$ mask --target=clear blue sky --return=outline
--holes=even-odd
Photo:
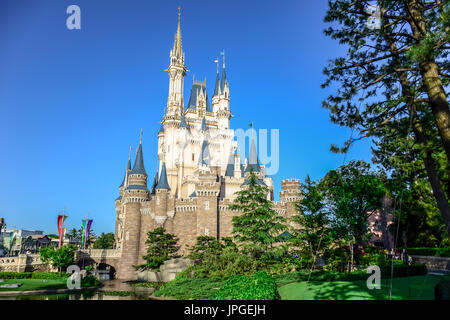
[[[212,95],[216,68],[214,60],[224,48],[227,54],[227,74],[231,89],[232,128],[247,128],[252,120],[257,128],[280,129],[280,171],[274,178],[276,195],[280,190],[280,181],[286,178],[304,179],[307,174],[316,179],[342,164],[343,156],[329,152],[330,143],[341,143],[349,137],[350,130],[331,124],[327,111],[321,107],[321,102],[329,92],[320,88],[323,79],[322,70],[328,59],[344,54],[344,48],[323,35],[326,1],[270,0],[249,1],[179,0],[150,1],[146,0],[1,0],[0,5],[0,142],[2,181],[0,185],[0,217],[5,217],[8,226],[57,233],[56,217],[66,205],[69,218],[65,221],[68,227],[79,227],[82,218],[89,211],[95,233],[114,231],[115,218],[114,202],[123,176],[130,145],[138,146],[140,127],[144,130],[143,149],[146,169],[152,176],[156,169],[157,133],[167,97],[169,76],[163,70],[167,67],[177,21],[177,6],[182,6],[183,49],[186,53],[186,64],[190,72],[185,79],[185,97],[187,101],[194,73],[198,79],[208,78],[208,95]],[[82,29],[70,31],[66,27],[66,8],[73,3],[81,7]],[[347,159],[371,159],[369,142],[361,142],[350,150]]]

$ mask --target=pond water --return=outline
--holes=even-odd
[[[9,296],[1,296],[0,300],[152,300],[149,296],[136,294],[129,296],[114,296],[106,295],[101,292],[95,291],[84,291],[76,293],[57,294],[43,295],[31,295]]]
[[[97,289],[91,290],[84,290],[73,293],[47,294],[26,295],[6,296],[0,296],[0,300],[152,300],[151,296],[154,290],[150,288],[140,287],[134,287],[125,282],[118,280],[111,280],[107,281],[104,281],[101,291]],[[108,295],[103,293],[102,291],[128,291],[133,293],[130,295],[124,296]]]

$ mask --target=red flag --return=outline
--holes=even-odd
[[[57,223],[58,227],[59,241],[59,246],[60,248],[63,242],[64,233],[63,230],[63,226],[64,220],[68,217],[64,215],[58,215]]]

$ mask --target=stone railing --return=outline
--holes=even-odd
[[[444,257],[431,256],[427,256],[411,255],[414,264],[425,264],[429,270],[431,270],[450,271],[450,258]]]
[[[36,254],[28,255],[23,254],[18,256],[12,257],[4,257],[0,258],[0,271],[19,272],[28,271],[32,271],[44,265],[40,259],[40,255]]]
[[[80,256],[85,255],[86,255],[92,258],[117,258],[121,256],[121,251],[117,249],[82,249],[84,250],[80,250]]]

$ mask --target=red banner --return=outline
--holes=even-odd
[[[63,225],[64,221],[67,217],[68,216],[60,215],[59,214],[57,221],[58,226],[59,242],[59,246],[60,248],[63,242],[64,236],[64,234]]]

